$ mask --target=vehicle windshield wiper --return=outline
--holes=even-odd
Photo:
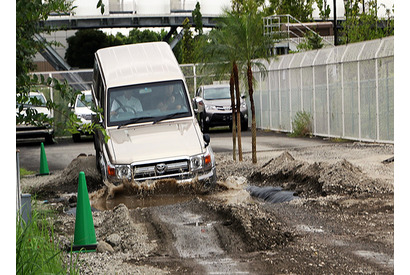
[[[154,124],[155,124],[161,121],[173,118],[186,114],[188,114],[188,112],[178,112],[180,113],[176,113],[170,114],[156,118],[153,123]]]
[[[141,117],[133,118],[129,120],[125,121],[125,122],[118,125],[117,129],[119,129],[124,126],[135,123],[139,122],[143,120],[153,119],[155,117],[149,116],[145,116],[147,117]]]

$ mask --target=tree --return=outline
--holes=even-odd
[[[34,75],[28,74],[36,68],[33,61],[35,54],[46,46],[37,40],[35,40],[35,34],[45,33],[50,34],[52,29],[40,26],[39,21],[47,19],[51,12],[60,13],[64,13],[68,12],[73,8],[63,0],[51,0],[43,3],[41,0],[17,0],[16,5],[16,106],[18,109],[16,117],[16,123],[39,124],[45,122],[51,122],[51,120],[33,109],[29,108],[23,113],[23,103],[27,103],[36,104],[29,97],[29,92],[36,89],[37,85],[46,85],[59,84],[58,80],[40,78]],[[48,109],[55,107],[52,102],[47,102]],[[57,44],[48,42],[48,45]]]
[[[234,101],[235,97],[234,93],[239,94],[239,86],[238,61],[239,59],[236,42],[232,38],[232,29],[240,27],[236,25],[239,23],[238,16],[231,12],[225,11],[223,16],[218,19],[218,28],[210,32],[208,39],[210,41],[209,45],[205,48],[205,52],[204,56],[208,57],[207,62],[211,64],[217,75],[223,75],[229,72],[230,76],[230,89],[231,97],[232,119],[233,154],[233,159],[236,160],[236,133],[238,133],[237,137],[238,139],[238,145],[239,161],[243,160],[241,143],[240,120],[240,103],[239,105]],[[239,110],[239,118],[238,115],[238,108]]]
[[[80,125],[81,121],[67,108],[67,102],[73,105],[77,96],[81,91],[75,91],[68,85],[67,81],[61,81],[54,78],[44,78],[43,76],[31,75],[30,72],[36,68],[33,61],[34,55],[48,45],[56,45],[56,42],[46,42],[46,45],[35,39],[35,35],[47,33],[48,34],[55,30],[41,25],[40,22],[46,20],[51,13],[64,14],[71,12],[72,8],[72,2],[63,0],[51,0],[47,1],[37,0],[17,0],[16,5],[16,106],[17,110],[16,117],[16,124],[22,123],[39,125],[45,122],[53,123],[53,120],[39,113],[35,109],[27,108],[23,113],[24,104],[27,103],[34,105],[38,102],[29,98],[30,91],[36,91],[38,86],[53,87],[54,90],[59,92],[59,94],[65,103],[59,105],[49,99],[46,103],[47,108],[61,114],[69,120],[63,127],[71,133],[78,133],[78,129],[82,129],[88,132],[93,132],[100,125]],[[101,110],[93,109],[97,113],[101,114]]]
[[[289,14],[300,21],[303,22],[312,21],[312,15],[313,9],[312,5],[315,0],[269,0],[270,5],[265,10],[265,14],[274,14],[278,15]]]
[[[192,15],[193,21],[195,25],[195,31],[199,32],[198,33],[198,35],[202,35],[203,34],[203,30],[202,15],[200,11],[200,6],[199,2],[197,2],[195,8],[192,12]]]
[[[162,41],[165,36],[166,36],[166,33],[162,28],[160,33],[150,30],[146,29],[142,31],[138,29],[134,29],[132,30],[131,30],[127,38],[125,39],[124,40],[125,44],[133,44],[138,43],[149,42]]]
[[[182,50],[182,63],[193,63],[194,61],[194,45],[191,28],[192,27],[189,23],[189,19],[187,18],[186,18],[183,23],[183,31],[184,31],[183,35],[181,48]]]
[[[394,20],[390,16],[390,11],[387,12],[388,18],[382,21],[378,17],[377,12],[379,8],[377,5],[377,1],[371,0],[367,2],[368,7],[365,12],[361,12],[359,4],[361,4],[361,0],[353,0],[347,3],[345,7],[346,15],[345,13],[346,19],[342,24],[343,31],[340,39],[343,44],[351,43],[375,39],[389,36],[394,34]]]
[[[299,43],[297,47],[300,50],[310,50],[319,49],[323,47],[322,38],[316,33],[311,31],[307,31],[304,38],[304,42]]]
[[[257,164],[256,147],[256,128],[255,107],[253,95],[254,91],[254,81],[252,68],[257,66],[263,77],[266,72],[266,68],[263,63],[256,58],[262,58],[268,61],[269,56],[268,49],[273,43],[270,37],[264,35],[263,21],[263,17],[262,13],[258,12],[258,7],[256,2],[249,0],[244,4],[244,13],[238,15],[238,28],[232,28],[232,38],[237,46],[237,50],[240,62],[239,64],[243,64],[242,68],[240,68],[246,76],[246,82],[248,85],[249,97],[251,105],[251,112],[252,120],[251,124],[252,138],[252,162]]]
[[[325,0],[316,0],[317,5],[319,10],[319,16],[321,17],[322,21],[327,21],[329,18],[331,10],[330,9],[329,5],[327,5],[327,1]]]
[[[106,34],[99,30],[87,29],[83,29],[76,32],[74,36],[67,38],[68,46],[65,56],[65,58],[68,64],[73,67],[86,68],[92,68],[94,63],[94,53],[99,49],[104,48],[109,46],[108,39]]]

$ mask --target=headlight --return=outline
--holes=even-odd
[[[127,179],[131,179],[131,169],[129,165],[116,165],[115,168],[115,173],[117,177],[117,178],[122,179],[126,178]]]
[[[208,150],[209,147],[207,147],[207,151],[203,154],[197,155],[190,158],[190,167],[191,171],[197,171],[202,169],[204,170],[208,170],[212,168],[214,160],[213,159],[213,152]]]
[[[191,157],[190,162],[190,167],[191,171],[195,171],[199,170],[203,168],[203,155],[201,154],[202,155],[198,155]]]

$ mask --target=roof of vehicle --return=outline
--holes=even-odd
[[[185,78],[174,55],[169,45],[165,42],[151,42],[149,43],[143,43],[119,46],[112,47],[101,49],[96,52],[96,56],[99,61],[99,64],[103,72],[107,87],[112,87],[159,81],[171,80]]]

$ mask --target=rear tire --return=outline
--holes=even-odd
[[[45,144],[53,144],[54,142],[54,136],[50,134],[51,135],[47,135],[45,138]]]
[[[248,129],[248,123],[247,122],[242,124],[241,125],[241,131],[247,131]]]

